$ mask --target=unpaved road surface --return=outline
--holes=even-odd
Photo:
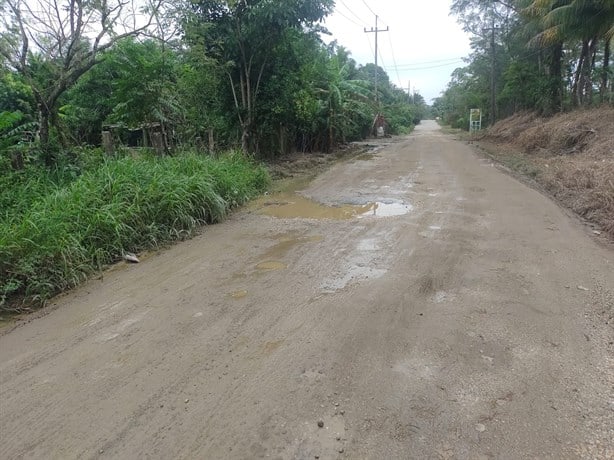
[[[432,459],[610,458],[614,457],[614,332],[608,319],[614,308],[614,251],[548,199],[500,171],[463,144],[439,132],[434,122],[426,122],[412,135],[384,146],[372,156],[337,164],[303,190],[300,197],[273,194],[233,216],[226,223],[205,229],[199,237],[145,259],[140,265],[120,266],[56,301],[56,309],[0,337],[0,459],[26,458],[219,459],[283,458]],[[342,205],[332,211],[316,203]]]

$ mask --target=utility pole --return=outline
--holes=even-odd
[[[378,17],[376,14],[375,19],[375,28],[371,27],[369,31],[367,28],[363,28],[365,33],[375,33],[375,90],[376,104],[379,110],[378,82],[378,33],[383,32],[388,32],[390,27],[386,27],[386,29],[378,29]]]

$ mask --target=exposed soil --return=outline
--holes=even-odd
[[[614,241],[614,107],[608,106],[595,109],[576,111],[545,119],[530,113],[521,113],[495,124],[480,140],[486,150],[499,161],[533,179],[565,206],[595,226],[595,231],[608,236]]]
[[[121,265],[57,300],[48,314],[0,336],[0,458],[131,458],[431,459],[612,458],[614,454],[614,330],[607,317],[614,309],[614,249],[600,244],[583,225],[542,194],[507,175],[467,145],[441,133],[434,122],[425,122],[416,132],[365,157],[337,162],[295,194],[287,189],[269,195],[198,236],[133,265]],[[346,211],[341,215],[320,215],[330,208]]]

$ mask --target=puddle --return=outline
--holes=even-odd
[[[301,218],[316,219],[349,220],[361,214],[369,211],[370,205],[360,206],[351,205],[335,206],[327,206],[319,203],[297,194],[280,194],[273,197],[264,197],[268,199],[257,200],[258,212],[272,217],[283,218]]]
[[[337,206],[328,206],[314,201],[298,194],[281,193],[276,195],[263,197],[256,201],[254,205],[257,211],[261,214],[279,218],[301,218],[321,220],[325,219],[336,220],[348,220],[358,217],[390,217],[403,215],[409,213],[413,208],[410,204],[399,202],[372,202],[365,204],[345,204]]]
[[[246,290],[238,290],[240,291],[236,291],[229,294],[230,297],[234,299],[242,299],[248,296],[248,291]]]
[[[410,212],[414,208],[410,205],[405,203],[394,202],[388,203],[381,202],[377,202],[369,205],[369,209],[358,216],[361,217],[391,217],[404,215]]]
[[[299,245],[312,242],[319,242],[323,241],[324,237],[319,235],[306,237],[304,236],[295,236],[294,234],[290,233],[284,235],[279,238],[279,242],[266,251],[263,257],[267,259],[279,259],[286,255],[290,250]]]
[[[282,270],[287,268],[287,265],[281,262],[277,261],[265,261],[267,262],[263,262],[256,265],[256,269],[263,271],[273,271]]]

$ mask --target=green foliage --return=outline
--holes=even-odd
[[[175,84],[176,54],[170,49],[153,40],[138,42],[133,39],[129,39],[119,42],[116,48],[105,59],[107,71],[114,76],[111,86],[110,102],[113,109],[107,120],[113,123],[120,123],[133,128],[143,123],[158,122],[162,123],[177,122],[181,117],[182,110],[179,105],[173,88]]]
[[[22,296],[26,303],[44,301],[53,294],[76,285],[93,272],[119,259],[125,251],[135,252],[187,237],[201,224],[219,222],[232,207],[242,203],[259,193],[268,185],[269,177],[263,168],[253,164],[241,154],[229,154],[217,159],[190,154],[174,157],[107,160],[98,168],[88,171],[69,183],[57,183],[40,170],[38,175],[14,179],[9,188],[3,187],[1,197],[13,210],[0,219],[0,305],[15,296]],[[15,194],[21,197],[17,200],[6,197]]]
[[[29,120],[33,120],[35,111],[34,108],[35,104],[31,87],[27,85],[19,75],[11,72],[2,71],[0,75],[0,107],[2,111],[13,112],[20,112]]]
[[[610,50],[614,33],[614,3],[609,0],[562,0],[552,1],[532,0],[496,1],[484,0],[454,0],[451,9],[465,29],[473,34],[472,43],[473,52],[465,68],[456,70],[451,83],[436,104],[439,115],[449,124],[467,129],[469,108],[482,108],[486,122],[510,115],[519,110],[534,110],[543,114],[550,114],[576,106],[611,101],[613,89],[610,66]],[[494,102],[492,92],[491,77],[494,81]],[[461,74],[469,78],[457,78]]]

